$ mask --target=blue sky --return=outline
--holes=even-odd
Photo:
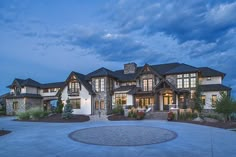
[[[31,78],[43,83],[60,81],[64,81],[72,70],[86,74],[101,67],[106,67],[113,70],[122,69],[124,63],[135,62],[139,65],[147,64],[157,64],[175,62],[185,63],[198,67],[207,66],[221,71],[227,74],[224,80],[224,84],[233,88],[233,95],[236,96],[236,75],[235,71],[236,61],[236,2],[231,0],[199,0],[195,1],[183,0],[138,0],[67,0],[42,0],[38,1],[28,0],[0,0],[0,55],[1,59],[0,64],[0,95],[8,92],[7,86],[16,78]]]

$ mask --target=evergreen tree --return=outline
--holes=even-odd
[[[195,92],[193,96],[193,109],[198,111],[198,113],[201,113],[203,108],[203,106],[201,96],[201,89],[199,85],[199,82],[197,82],[196,85]]]
[[[71,100],[67,99],[66,104],[64,107],[64,109],[62,115],[63,120],[64,119],[68,119],[72,118],[73,114],[72,116],[73,109],[72,111],[72,105],[71,107],[70,101]]]
[[[231,114],[235,112],[236,112],[236,104],[230,96],[226,94],[228,93],[225,92],[221,92],[221,97],[218,99],[217,100],[215,106],[215,111],[218,113],[220,113],[224,115],[224,121],[228,120],[226,119],[231,120],[230,117]]]
[[[58,113],[62,113],[63,107],[63,103],[61,99],[61,93],[59,93],[58,100],[57,101],[57,105],[56,112]]]

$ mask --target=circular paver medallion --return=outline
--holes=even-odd
[[[172,140],[177,136],[175,132],[168,130],[156,127],[140,126],[104,126],[102,127],[96,127],[79,130],[73,132],[68,136],[71,138],[76,141],[89,144],[101,145],[112,146],[137,146],[144,145],[155,144]]]

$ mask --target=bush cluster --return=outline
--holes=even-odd
[[[137,108],[132,107],[132,108],[128,110],[128,117],[138,119],[136,120],[140,120],[144,119],[145,115],[145,112],[141,110],[135,109]]]
[[[42,110],[41,108],[37,107],[36,108],[32,108],[25,112],[20,112],[16,114],[18,115],[16,115],[19,120],[30,120],[28,119],[34,120],[38,120],[47,116],[48,116],[49,113]]]
[[[178,119],[181,120],[193,120],[193,119],[198,117],[198,114],[197,113],[187,112],[181,112],[183,113],[179,113]]]
[[[122,105],[116,105],[114,109],[112,111],[113,114],[120,115],[124,115],[124,110]]]

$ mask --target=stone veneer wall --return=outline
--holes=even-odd
[[[25,107],[24,98],[16,98],[14,99],[7,99],[6,102],[7,106],[6,104],[6,114],[8,115],[12,115],[16,114],[14,110],[13,109],[13,102],[16,102],[17,100],[18,104],[18,110],[17,108],[16,112],[25,112]]]
[[[28,98],[15,98],[13,99],[7,99],[6,102],[7,103],[6,108],[6,114],[8,115],[12,115],[16,114],[16,112],[24,112],[29,109],[34,107],[38,107],[42,108],[43,104],[42,103],[42,99]],[[18,102],[18,109],[15,111],[13,109],[13,102],[17,102],[16,101]]]

